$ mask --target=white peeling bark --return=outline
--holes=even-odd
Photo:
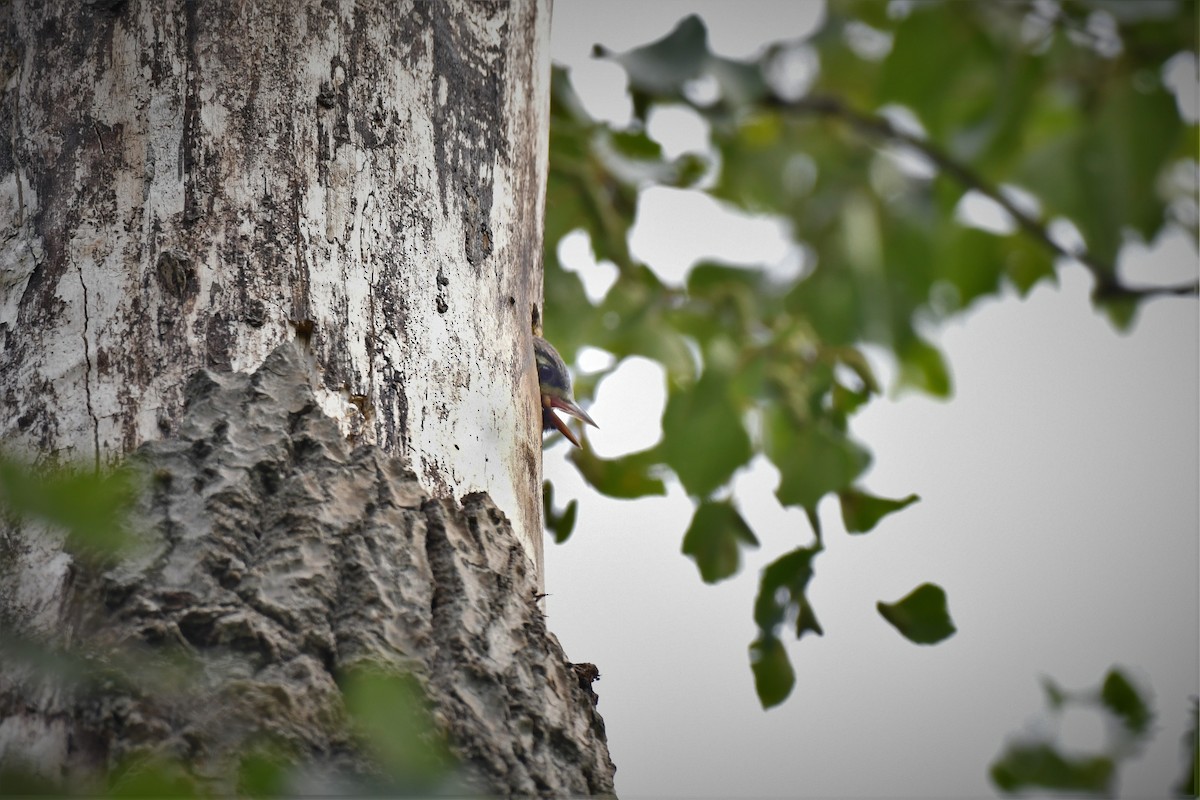
[[[19,0],[0,9],[0,83],[0,437],[7,447],[41,459],[107,464],[176,428],[185,378],[199,368],[254,370],[277,345],[296,336],[311,344],[321,405],[351,442],[375,444],[409,464],[425,489],[443,497],[485,491],[508,517],[541,575],[540,436],[530,336],[540,317],[540,253],[547,149],[549,0],[465,3],[156,1],[39,3]]]

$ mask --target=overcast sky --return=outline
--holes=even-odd
[[[783,706],[764,713],[756,700],[746,650],[755,633],[750,611],[761,566],[810,537],[801,512],[781,509],[773,496],[778,473],[759,462],[737,478],[737,499],[762,542],[735,579],[707,587],[679,549],[692,506],[676,483],[667,497],[621,503],[596,496],[565,460],[565,443],[547,451],[544,464],[558,503],[580,498],[579,524],[567,545],[545,544],[549,623],[571,659],[600,666],[599,696],[621,796],[990,796],[987,769],[1011,735],[1045,730],[1041,675],[1074,690],[1097,686],[1110,666],[1119,665],[1153,693],[1157,734],[1146,753],[1121,772],[1122,796],[1164,796],[1180,775],[1189,697],[1200,691],[1200,443],[1200,331],[1195,299],[1147,303],[1132,334],[1118,335],[1089,305],[1090,280],[1078,266],[1065,267],[1058,287],[1040,286],[1025,302],[1008,295],[935,332],[953,368],[956,396],[947,404],[912,394],[873,403],[853,421],[853,434],[875,453],[866,488],[895,498],[916,491],[923,499],[864,537],[846,537],[833,499],[819,509],[828,535],[808,592],[827,635],[788,646],[799,682]],[[658,38],[689,12],[700,10],[708,23],[712,49],[736,58],[753,55],[764,42],[810,32],[821,6],[814,3],[623,3],[555,0],[553,50],[594,114],[620,120],[628,117],[618,68],[587,58],[593,42],[621,50]],[[643,202],[643,218],[632,238],[635,253],[675,280],[702,255],[789,270],[795,265],[776,222],[728,218],[712,203],[660,189]],[[588,433],[595,450],[609,457],[651,445],[660,433],[663,375],[652,363],[634,358],[601,385],[591,412],[602,428]],[[878,616],[875,602],[897,600],[925,580],[945,587],[958,634],[935,648],[911,645]],[[1176,234],[1126,253],[1125,274],[1134,281],[1195,279],[1195,244]],[[576,236],[561,253],[598,294],[612,278],[612,268],[590,262],[585,239]],[[1080,712],[1064,718],[1061,733],[1081,753],[1104,741],[1098,716]],[[682,114],[659,119],[653,132],[682,147],[699,140],[702,128]],[[890,381],[894,366],[878,351],[872,365]]]

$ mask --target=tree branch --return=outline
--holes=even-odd
[[[905,145],[921,153],[942,172],[969,189],[976,191],[992,200],[1010,215],[1020,230],[1058,256],[1079,261],[1094,277],[1097,283],[1093,294],[1097,299],[1128,298],[1148,298],[1160,296],[1192,296],[1200,294],[1200,281],[1168,286],[1130,287],[1121,282],[1115,275],[1115,265],[1103,263],[1087,252],[1072,252],[1052,238],[1045,224],[1019,208],[996,186],[990,183],[968,166],[956,160],[939,146],[928,140],[901,130],[885,117],[851,108],[838,97],[817,95],[790,101],[774,96],[768,101],[774,108],[788,113],[808,114],[839,119],[861,134]]]

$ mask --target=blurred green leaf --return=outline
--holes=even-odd
[[[765,293],[762,286],[763,276],[759,271],[709,262],[703,262],[693,267],[688,276],[687,291],[695,312],[697,326],[688,330],[698,341],[707,342],[721,334],[745,329],[761,316],[761,307],[767,304],[760,295]]]
[[[843,347],[831,348],[831,353],[836,359],[840,363],[851,369],[858,377],[862,381],[864,389],[870,394],[878,394],[880,390],[879,383],[870,365],[862,351],[856,347]]]
[[[33,471],[33,467],[0,457],[0,506],[20,516],[36,518],[64,529],[68,536],[67,545],[75,555],[88,559],[95,558],[103,559],[119,554],[133,544],[133,539],[127,527],[128,517],[137,496],[137,486],[134,474],[128,468],[100,474],[71,469]]]
[[[558,262],[556,255],[547,252],[545,265],[546,283],[543,319],[545,330],[554,332],[556,347],[568,363],[572,361],[574,354],[582,344],[596,344],[599,315],[588,300],[578,273],[566,271]]]
[[[636,48],[621,54],[614,54],[599,48],[596,54],[616,61],[627,73],[631,90],[665,98],[681,96],[685,84],[698,76],[709,56],[706,27],[700,17],[694,14],[686,17],[666,36],[648,45]]]
[[[553,533],[556,543],[560,544],[566,541],[572,533],[576,520],[578,508],[578,501],[574,499],[570,500],[561,515],[555,511],[553,501],[553,485],[547,480],[543,484],[543,510],[546,527]]]
[[[596,139],[596,152],[612,175],[624,184],[631,186],[654,185],[677,187],[686,187],[702,176],[708,165],[702,155],[687,154],[671,161],[664,158],[660,145],[642,132],[607,132]]]
[[[919,500],[918,495],[912,494],[900,499],[892,499],[875,496],[858,489],[852,488],[838,492],[844,524],[848,533],[863,533],[872,530],[884,516],[903,509]]]
[[[757,547],[759,543],[753,532],[732,504],[727,501],[704,501],[697,508],[683,540],[683,552],[695,561],[705,583],[713,583],[734,575],[740,567],[740,548],[744,546]]]
[[[1117,767],[1138,755],[1149,736],[1153,713],[1149,705],[1121,670],[1114,667],[1109,670],[1101,687],[1095,690],[1068,692],[1049,677],[1042,677],[1042,685],[1049,711],[1054,721],[1068,707],[1081,707],[1101,711],[1106,716],[1115,717],[1121,724],[1119,729],[1108,725],[1109,735],[1104,749],[1087,757],[1068,756],[1051,740],[1010,744],[992,767],[992,780],[1002,791],[1015,792],[1030,788],[1097,793],[1108,793],[1117,780]]]
[[[954,122],[960,125],[976,123],[994,101],[997,71],[994,46],[979,25],[973,25],[969,15],[949,4],[938,6],[915,6],[895,29],[892,49],[880,66],[877,102],[882,103],[899,103],[913,110],[933,137],[943,138],[952,131]]]
[[[1101,294],[1096,299],[1096,305],[1105,315],[1117,331],[1128,332],[1136,318],[1140,306],[1137,298],[1132,296],[1119,296],[1105,297]]]
[[[289,779],[295,759],[284,757],[277,748],[258,747],[250,750],[241,759],[238,766],[237,789],[239,797],[279,797],[287,794]]]
[[[660,449],[663,459],[677,475],[689,494],[702,499],[729,480],[737,468],[748,462],[752,454],[751,443],[741,420],[741,411],[731,397],[728,376],[720,374],[710,368],[705,371],[697,383],[689,387],[677,387],[670,392],[663,418],[664,439]]]
[[[800,190],[820,175],[815,164],[798,146],[792,135],[797,125],[766,109],[761,109],[743,118],[733,127],[715,140],[723,166],[711,193],[716,197],[751,211],[788,211],[802,201]],[[789,164],[793,164],[792,170],[796,177],[796,193],[789,191],[786,179]]]
[[[1145,734],[1153,718],[1153,714],[1147,702],[1120,669],[1113,668],[1107,674],[1101,690],[1101,699],[1105,707],[1115,716],[1120,719],[1126,728],[1134,734]]]
[[[616,152],[630,159],[647,160],[661,160],[663,152],[660,144],[641,131],[613,131],[609,136],[609,140]]]
[[[856,104],[876,104],[877,88],[879,80],[879,61],[865,58],[851,43],[859,24],[865,24],[891,38],[891,33],[887,29],[891,20],[878,19],[881,14],[886,15],[886,7],[874,0],[867,2],[847,2],[831,3],[826,6],[827,22],[814,33],[808,43],[815,49],[819,57],[820,71],[813,92],[824,92],[841,97]]]
[[[1048,249],[1023,236],[1012,236],[1007,241],[1007,251],[1004,257],[1004,271],[1021,297],[1027,297],[1034,286],[1043,281],[1054,284],[1058,281],[1054,268],[1054,257]]]
[[[1041,682],[1048,706],[1054,711],[1060,710],[1066,703],[1068,699],[1068,694],[1051,678],[1047,676],[1043,676]]]
[[[659,461],[656,448],[613,459],[601,459],[589,448],[574,448],[568,457],[588,483],[603,495],[620,499],[631,499],[653,495],[666,495],[664,482],[651,474],[651,470]]]
[[[822,636],[823,631],[805,594],[807,585],[813,574],[812,561],[823,548],[818,544],[811,547],[796,549],[775,560],[763,570],[754,609],[754,618],[761,631],[774,635],[775,630],[782,624],[790,613],[795,615],[795,632],[798,639],[810,631]]]
[[[69,795],[68,787],[61,782],[40,773],[27,764],[21,762],[16,758],[8,757],[0,767],[0,789],[6,797],[64,797]]]
[[[997,294],[1005,265],[1004,250],[1004,241],[992,234],[978,229],[952,225],[942,235],[935,271],[956,289],[958,303],[952,311],[964,310],[977,298]]]
[[[822,548],[819,543],[811,547],[796,549],[772,562],[763,570],[754,610],[754,618],[759,630],[759,635],[750,647],[752,667],[759,699],[765,709],[781,703],[790,694],[795,682],[795,676],[785,649],[778,638],[777,629],[790,617],[794,618],[797,639],[810,632],[822,635],[822,629],[805,594],[807,585],[813,574],[812,561]]]
[[[453,765],[452,758],[428,709],[424,690],[414,676],[387,670],[381,666],[362,665],[346,673],[341,683],[346,711],[363,744],[375,754],[381,767],[387,771],[394,785],[400,789],[413,790],[435,785],[449,773]]]
[[[993,763],[990,772],[992,780],[1000,791],[1012,794],[1032,789],[1084,792],[1100,795],[1111,794],[1115,766],[1110,758],[1102,757],[1086,757],[1074,758],[1064,755],[1048,744],[1024,744],[1010,746],[1000,759]]]
[[[116,646],[92,647],[79,643],[69,646],[51,643],[35,635],[24,635],[0,624],[0,651],[8,665],[21,665],[57,683],[82,693],[96,693],[114,688],[141,694],[177,697],[183,687],[194,685],[201,678],[197,662],[187,653],[177,649],[168,651],[128,641]]]
[[[765,415],[766,453],[781,473],[780,484],[775,493],[782,504],[813,509],[825,494],[839,491],[849,486],[869,465],[870,457],[867,452],[825,422],[819,421],[796,428],[784,413],[777,409],[769,409]]]
[[[1172,97],[1155,80],[1152,88],[1136,88],[1128,78],[1105,87],[1108,92],[1100,101],[1100,110],[1089,123],[1072,128],[1029,153],[1017,177],[1018,182],[1035,192],[1046,204],[1048,214],[1063,214],[1075,222],[1084,237],[1089,253],[1112,274],[1124,229],[1130,228],[1149,242],[1164,223],[1164,205],[1156,186],[1159,174],[1184,130]]]
[[[835,411],[844,416],[852,415],[870,400],[871,396],[867,391],[854,391],[836,382],[832,387],[831,398]]]
[[[695,380],[696,363],[684,336],[669,323],[675,293],[666,287],[650,269],[640,264],[634,264],[624,271],[596,311],[601,323],[595,339],[587,343],[603,349],[620,359],[638,355],[657,361],[664,367],[670,380],[681,383],[689,383]]]
[[[839,420],[839,429],[844,429],[844,419],[855,413],[875,395],[880,393],[879,383],[868,361],[860,349],[848,346],[828,348],[828,353],[840,364],[850,369],[861,383],[861,387],[848,387],[839,380],[833,380],[830,389],[830,399],[835,418]]]
[[[949,369],[940,351],[926,341],[914,336],[902,345],[897,354],[900,358],[898,382],[900,387],[915,388],[935,397],[948,398],[953,391]]]
[[[757,694],[764,709],[773,707],[781,703],[790,695],[795,683],[795,675],[783,644],[774,636],[761,634],[750,646],[750,658]]]
[[[955,634],[955,628],[948,612],[945,591],[935,584],[925,583],[913,590],[910,594],[893,604],[878,602],[877,607],[880,614],[904,636],[916,644],[935,644]]]
[[[567,69],[558,64],[553,64],[551,71],[551,127],[553,131],[557,124],[561,128],[590,128],[596,124],[586,110],[574,87]],[[569,149],[561,144],[553,150],[557,157],[572,156],[583,156],[587,150],[583,148]],[[572,139],[571,143],[578,144],[579,139]]]
[[[720,93],[720,99],[731,106],[741,106],[759,101],[767,95],[768,89],[758,64],[722,58],[710,52],[707,45],[707,32],[702,20],[694,14],[685,18],[665,37],[648,45],[617,54],[600,47],[594,51],[597,56],[611,59],[623,67],[628,76],[630,93],[633,100],[635,115],[640,119],[645,119],[646,111],[651,103],[685,98],[690,84],[702,78],[712,79]]]
[[[134,758],[126,761],[109,774],[109,783],[106,796],[112,798],[172,798],[205,796],[182,764],[158,758]]]
[[[633,265],[626,240],[637,208],[637,180],[671,170],[670,166],[650,159],[625,158],[613,143],[615,134],[589,117],[574,91],[567,72],[560,67],[552,70],[551,95],[550,149],[556,154],[547,174],[547,194],[553,201],[546,204],[544,237],[548,252],[569,232],[579,228],[588,233],[596,260],[611,260],[620,268],[627,269]],[[633,149],[630,143],[641,134],[631,133],[620,140],[627,150]],[[623,177],[614,171],[623,167],[631,173]],[[640,150],[645,153],[654,146],[648,142]]]

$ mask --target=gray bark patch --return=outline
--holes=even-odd
[[[39,769],[61,777],[155,756],[177,759],[218,794],[238,791],[232,772],[242,754],[266,740],[325,777],[325,787],[375,787],[380,767],[349,730],[339,680],[363,663],[412,674],[430,697],[433,716],[462,766],[456,779],[463,790],[505,795],[558,796],[613,792],[613,771],[601,717],[537,608],[533,570],[509,523],[484,494],[469,495],[461,504],[429,496],[406,467],[374,446],[351,447],[316,406],[309,355],[289,343],[275,350],[254,374],[203,371],[192,377],[185,390],[186,409],[174,436],[144,445],[136,452],[148,478],[137,512],[147,545],[133,557],[103,572],[75,568],[57,641],[97,653],[135,654],[146,676],[159,675],[166,664],[186,664],[186,679],[168,692],[155,691],[153,678],[55,690],[37,669],[7,660],[0,675],[0,759],[40,758]]]
[[[499,24],[498,42],[479,34],[479,23],[461,15],[440,13],[432,15],[435,106],[432,113],[435,153],[443,208],[448,208],[448,197],[458,198],[463,207],[464,247],[467,261],[478,270],[492,251],[491,218],[495,162],[508,159],[506,132],[510,122],[505,117],[504,99],[507,92],[504,77],[507,73],[505,43],[509,33],[507,23]],[[507,14],[503,4],[479,7],[491,11],[491,23]]]

